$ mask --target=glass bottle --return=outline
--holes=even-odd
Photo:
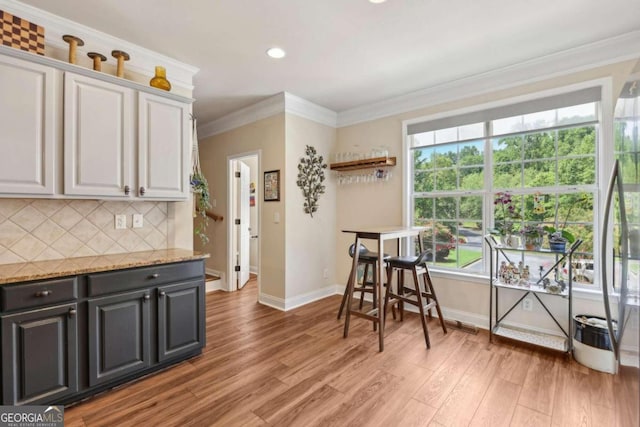
[[[150,81],[150,86],[160,89],[164,90],[169,91],[171,90],[171,86],[170,82],[166,78],[166,69],[161,66],[155,66],[155,75]]]

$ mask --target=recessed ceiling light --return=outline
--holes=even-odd
[[[286,56],[286,52],[282,49],[278,47],[272,47],[266,51],[267,55],[272,58],[276,59],[280,59]]]
[[[374,4],[378,4],[383,3],[387,0],[370,0],[368,1]]]

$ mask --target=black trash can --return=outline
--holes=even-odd
[[[588,315],[574,315],[574,339],[579,342],[596,348],[607,350],[612,350],[610,337],[606,319],[598,316]],[[613,321],[614,331],[617,329],[617,322]]]

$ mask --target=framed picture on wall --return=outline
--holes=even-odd
[[[264,171],[264,201],[280,201],[280,170],[274,170],[272,171]]]

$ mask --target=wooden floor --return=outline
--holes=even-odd
[[[415,314],[407,314],[403,323],[388,320],[384,353],[378,353],[377,335],[365,320],[354,318],[349,338],[342,339],[342,322],[335,319],[340,296],[331,297],[286,313],[257,304],[256,284],[252,281],[239,293],[216,292],[207,296],[207,345],[202,356],[180,364],[168,370],[104,394],[65,410],[65,426],[289,426],[454,426],[639,426],[638,401],[640,395],[637,370],[614,376],[590,370],[560,355],[512,345],[506,342],[489,344],[486,332],[475,336],[455,329],[444,335],[435,320],[429,321],[432,349],[426,350],[419,320]]]

